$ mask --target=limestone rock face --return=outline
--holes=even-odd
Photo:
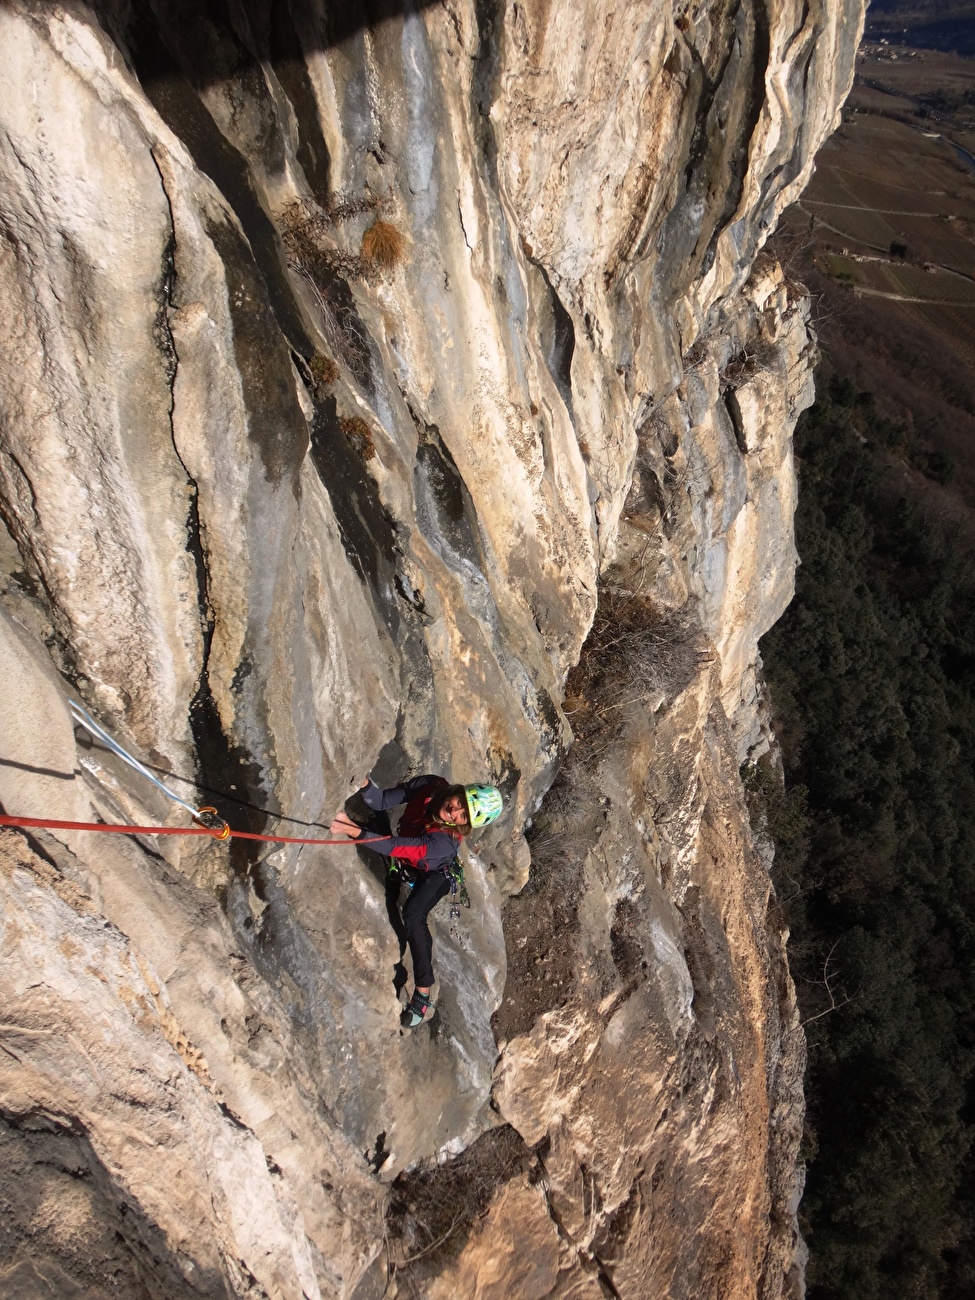
[[[425,770],[501,786],[506,812],[468,854],[469,914],[436,916],[437,1016],[429,1030],[400,1032],[382,864],[363,849],[58,831],[0,831],[3,1203],[0,1274],[5,1294],[212,1296],[377,1298],[395,1292],[406,1263],[383,1247],[386,1183],[417,1161],[454,1156],[502,1121],[536,1150],[426,1272],[430,1296],[776,1295],[802,1287],[795,1221],[803,1046],[765,867],[748,834],[736,767],[768,745],[757,640],[789,601],[793,572],[791,427],[812,393],[806,307],[760,250],[783,208],[800,192],[851,81],[860,3],[673,6],[461,0],[338,6],[315,0],[8,2],[0,7],[0,282],[5,306],[0,367],[1,656],[0,801],[8,815],[186,826],[186,811],[71,724],[73,697],[193,806],[211,805],[239,831],[317,838],[368,773],[382,784]],[[564,686],[591,626],[602,590],[636,592],[695,647],[679,674],[664,672],[604,753],[593,752],[573,779],[586,816],[571,926],[558,930],[558,883],[533,861],[525,833],[573,740]],[[547,947],[562,974],[545,981]]]

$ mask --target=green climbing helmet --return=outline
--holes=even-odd
[[[503,805],[501,793],[495,786],[476,784],[464,787],[470,818],[470,824],[473,829],[482,827],[494,821],[502,813]]]

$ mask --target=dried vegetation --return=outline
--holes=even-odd
[[[365,232],[362,238],[359,257],[366,268],[389,272],[403,261],[406,249],[406,241],[399,229],[391,223],[378,218]]]
[[[590,762],[598,757],[623,730],[628,710],[637,707],[653,707],[685,689],[707,656],[702,636],[688,609],[675,612],[662,610],[638,591],[618,586],[604,586],[600,594],[596,617],[579,662],[567,678],[565,706],[577,743],[584,741]]]
[[[323,354],[315,354],[309,363],[309,367],[316,396],[320,398],[326,395],[339,377],[339,368],[332,358]]]
[[[759,373],[772,371],[779,363],[780,355],[776,345],[770,340],[759,339],[749,341],[749,345],[740,347],[734,352],[721,372],[719,379],[721,391],[734,390],[744,386]]]
[[[353,449],[360,458],[365,461],[373,459],[376,455],[372,431],[369,426],[360,416],[342,417],[339,421],[339,427],[342,433]]]
[[[340,200],[326,209],[311,200],[299,200],[287,205],[281,216],[282,237],[291,267],[320,285],[337,274],[346,279],[363,278],[392,270],[404,260],[407,244],[405,236],[393,223],[377,217],[363,234],[358,255],[339,249],[335,236],[336,224],[374,210],[378,206],[374,199]]]
[[[327,210],[310,200],[299,200],[288,205],[281,214],[282,238],[290,266],[315,282],[327,282],[336,274],[347,277],[360,275],[363,269],[357,256],[343,252],[337,246],[333,232],[340,210],[335,208]]]
[[[400,1175],[391,1186],[386,1209],[386,1243],[390,1275],[396,1275],[406,1283],[404,1294],[423,1296],[426,1282],[440,1274],[459,1255],[476,1225],[487,1213],[496,1191],[516,1176],[526,1172],[533,1181],[542,1173],[534,1153],[511,1126],[505,1125],[483,1135],[456,1159],[434,1166],[426,1166]]]
[[[359,254],[342,250],[336,238],[335,224],[366,213],[374,213],[379,204],[372,198],[338,200],[326,209],[308,199],[293,202],[282,211],[279,222],[289,268],[304,279],[321,313],[322,329],[331,353],[346,364],[360,383],[368,384],[370,346],[349,285],[350,279],[369,280],[387,272],[403,260],[407,240],[393,223],[376,218],[364,233]],[[327,368],[329,358],[322,358],[323,374],[313,374],[316,396],[321,397],[334,380]]]

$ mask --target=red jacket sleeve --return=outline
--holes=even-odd
[[[392,836],[375,839],[370,838],[364,846],[381,854],[407,863],[415,869],[428,872],[444,869],[457,855],[458,839],[447,831],[432,831],[421,836]]]

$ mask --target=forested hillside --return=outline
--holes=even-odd
[[[954,530],[908,500],[892,449],[903,443],[904,429],[878,412],[873,396],[835,374],[796,430],[800,487],[796,540],[801,558],[795,603],[762,644],[787,778],[784,795],[768,769],[752,773],[754,809],[776,840],[775,880],[792,928],[791,956],[809,1041],[807,1156],[810,1162],[802,1219],[811,1253],[811,1298],[963,1297],[975,1294],[975,1165],[972,1161],[975,971],[975,568]]]

